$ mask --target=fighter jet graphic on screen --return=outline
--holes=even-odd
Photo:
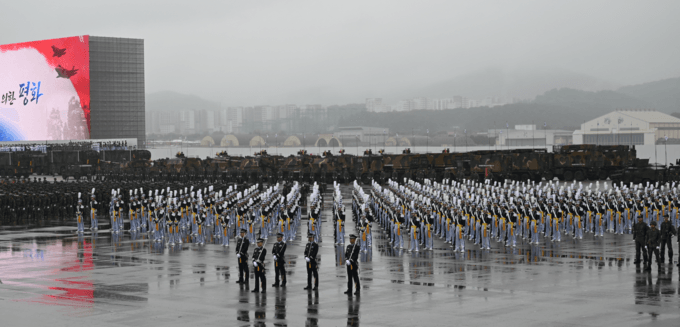
[[[66,52],[66,48],[61,49],[53,45],[50,47],[52,47],[53,53],[53,57],[59,57],[63,56]]]
[[[64,68],[60,65],[58,65],[55,69],[55,70],[58,74],[57,78],[64,78],[68,79],[73,76],[77,74],[78,69],[77,68],[76,70],[74,65],[71,70]]]

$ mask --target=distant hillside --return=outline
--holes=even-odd
[[[543,127],[544,122],[552,129],[560,129],[571,130],[578,129],[583,122],[618,109],[628,109],[649,108],[650,104],[627,95],[612,91],[590,92],[564,88],[557,90],[551,90],[539,96],[532,103],[520,103],[494,107],[486,107],[437,111],[421,111],[382,113],[363,113],[351,116],[341,121],[341,126],[361,125],[368,126],[386,127],[393,131],[410,134],[412,129],[421,134],[428,129],[433,133],[450,130],[456,125],[461,130],[466,129],[471,132],[478,132],[496,128],[505,128],[506,123],[512,128],[516,125],[535,124],[539,129]]]
[[[552,128],[569,129],[577,128],[580,123],[578,117],[573,115],[570,108],[550,104],[522,103],[488,108],[488,107],[434,111],[427,110],[403,112],[379,113],[361,113],[341,120],[340,126],[352,126],[361,125],[366,126],[387,127],[392,132],[397,132],[404,135],[409,134],[413,131],[417,134],[424,134],[429,128],[430,134],[451,130],[455,127],[459,127],[459,133],[463,133],[466,128],[471,134],[495,128],[505,128],[506,121],[512,129],[517,124],[531,124],[531,121],[540,126],[545,122]]]
[[[200,109],[215,110],[220,109],[220,104],[216,102],[206,100],[194,95],[187,95],[170,91],[165,91],[161,92],[151,93],[146,95],[146,111],[177,111],[195,109]]]
[[[400,98],[406,98],[420,96],[438,98],[444,98],[459,95],[471,98],[495,97],[531,99],[549,90],[559,88],[571,88],[589,91],[598,91],[619,87],[613,83],[582,74],[557,70],[512,72],[499,69],[488,69],[482,71],[460,76],[447,81],[430,85],[419,90],[413,90],[413,94],[403,94]]]
[[[622,87],[617,90],[619,92],[644,101],[650,104],[649,108],[655,109],[667,113],[671,113],[680,111],[680,77],[674,78],[636,85]]]
[[[579,117],[588,120],[618,109],[641,109],[650,107],[649,103],[627,95],[612,91],[607,91],[591,92],[564,88],[557,90],[551,90],[535,98],[534,102],[541,104],[550,104],[570,108],[570,112],[574,115],[581,116]]]

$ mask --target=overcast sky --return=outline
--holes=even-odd
[[[585,74],[621,85],[638,83],[680,76],[680,1],[516,1],[239,1],[66,1],[4,1],[0,11],[0,44],[87,34],[91,35],[141,38],[145,39],[146,93],[168,90],[195,95],[233,105],[277,104],[283,102],[302,104],[311,92],[328,102],[363,102],[365,97],[379,97],[396,89],[418,88],[490,67],[512,70],[556,69]]]

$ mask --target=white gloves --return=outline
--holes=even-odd
[[[649,249],[647,248],[649,247],[645,246],[645,250]]]
[[[240,258],[241,257],[240,254],[237,254],[237,257]]]
[[[350,260],[346,260],[346,265],[351,265],[351,264]]]
[[[276,261],[277,260],[277,256],[275,255],[273,255],[273,260]]]
[[[310,258],[309,257],[305,257],[306,262],[310,262]]]
[[[660,248],[658,245],[657,247],[656,247],[658,251]]]
[[[258,263],[257,262],[253,262],[253,264],[256,268],[258,265]]]

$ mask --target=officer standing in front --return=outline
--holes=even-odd
[[[274,245],[272,251],[273,259],[275,266],[275,282],[271,287],[286,287],[286,277],[285,262],[284,258],[287,245],[283,240],[284,233],[277,233],[277,241]],[[281,285],[279,282],[281,277]]]
[[[673,257],[672,236],[677,234],[675,227],[671,224],[670,218],[668,214],[666,214],[660,228],[661,237],[660,256],[660,263],[665,263],[665,257],[666,247],[668,247],[668,253],[669,263],[673,264]]]
[[[308,233],[308,243],[307,243],[304,251],[304,255],[306,263],[307,275],[307,286],[303,289],[308,290],[312,290],[312,276],[314,279],[314,285],[313,290],[318,290],[318,270],[317,261],[318,245],[315,241],[315,237],[314,233]]]
[[[262,287],[262,293],[266,293],[266,274],[264,260],[266,257],[266,250],[263,246],[264,239],[258,238],[256,241],[257,246],[254,251],[252,257],[254,269],[255,277],[255,287],[252,293],[256,293],[259,292],[260,284]]]
[[[636,254],[636,258],[634,262],[636,265],[640,265],[640,252],[642,252],[644,260],[642,264],[647,264],[648,257],[646,245],[647,232],[649,228],[643,220],[643,216],[640,215],[637,222],[633,225],[633,238],[635,242]]]
[[[248,248],[250,243],[246,237],[246,229],[240,229],[240,237],[237,242],[236,251],[239,263],[239,280],[235,283],[244,284],[249,288],[249,270],[247,261],[248,255]]]
[[[347,291],[343,294],[352,295],[353,281],[356,285],[356,290],[355,295],[360,295],[360,283],[358,275],[358,258],[360,251],[360,246],[356,242],[357,235],[351,234],[349,237],[351,243],[347,246],[345,254],[347,269],[348,278]]]
[[[648,248],[648,254],[649,260],[647,265],[646,270],[651,271],[651,267],[653,256],[652,258],[652,254],[654,254],[658,265],[660,266],[662,264],[659,260],[659,245],[661,236],[660,232],[656,227],[656,221],[652,220],[650,224],[651,226],[647,233],[647,240],[646,244]]]

